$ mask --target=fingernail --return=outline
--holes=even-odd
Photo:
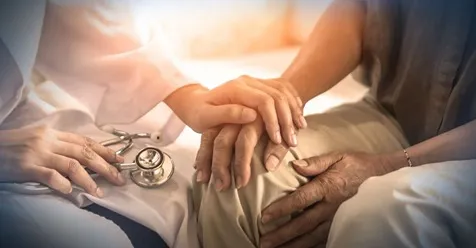
[[[70,186],[66,191],[65,189],[66,194],[71,194],[73,190],[72,186],[71,188]]]
[[[293,133],[291,136],[291,142],[292,144],[290,145],[294,146],[297,146],[298,144],[297,138],[296,134]]]
[[[96,191],[96,195],[100,198],[102,198],[104,195],[103,190],[102,192],[101,188],[97,187]]]
[[[236,176],[235,181],[235,183],[236,189],[240,189],[241,188],[243,183],[242,182],[242,177],[240,176]]]
[[[303,103],[300,97],[296,97],[297,105],[298,103],[299,108],[302,108],[303,107]]]
[[[222,191],[223,187],[223,183],[222,180],[217,178],[216,180],[215,178],[215,187],[217,191]]]
[[[274,171],[276,168],[279,162],[279,160],[276,156],[272,155],[270,155],[267,160],[266,163],[266,167],[268,170],[269,171]]]
[[[306,167],[310,165],[304,160],[297,160],[290,162],[294,164],[293,165],[301,167]]]
[[[203,172],[199,170],[197,173],[197,177],[196,178],[197,182],[201,183],[202,181],[203,183]]]
[[[301,128],[306,128],[307,126],[307,122],[304,117],[304,116],[301,115],[299,120],[301,125]]]
[[[118,182],[122,185],[126,183],[126,181],[124,177],[121,173],[122,172],[117,172],[117,175],[116,175]]]
[[[261,219],[262,223],[264,224],[268,223],[271,219],[271,216],[267,215],[263,215]]]
[[[282,141],[281,135],[279,130],[275,132],[275,140],[279,145]]]

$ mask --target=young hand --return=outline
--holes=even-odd
[[[32,181],[41,183],[64,194],[69,194],[72,190],[72,185],[70,181],[81,187],[87,192],[97,197],[101,197],[103,193],[94,181],[86,171],[85,167],[94,171],[116,185],[123,185],[125,180],[115,167],[109,163],[124,162],[122,157],[116,155],[114,151],[101,145],[89,138],[71,133],[57,131],[46,127],[29,127],[15,130],[0,131],[0,181],[5,182],[28,182]]]
[[[192,85],[184,87],[171,94],[165,101],[175,112],[180,118],[194,130],[198,132],[202,132],[206,130],[222,124],[243,124],[253,122],[257,117],[255,110],[260,114],[264,121],[266,130],[272,141],[278,144],[283,140],[290,146],[297,146],[297,141],[295,127],[302,128],[306,127],[307,123],[303,117],[302,110],[303,104],[292,85],[283,79],[271,79],[263,80],[245,76],[243,76],[228,82],[214,89],[209,91],[198,85]]]

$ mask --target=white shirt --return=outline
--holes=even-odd
[[[167,107],[160,103],[167,95],[190,81],[180,72],[163,52],[159,36],[155,36],[143,43],[134,30],[134,17],[125,5],[110,6],[112,1],[65,1],[55,2],[40,0],[0,0],[0,129],[19,128],[26,125],[45,123],[53,128],[83,134],[98,140],[110,138],[107,134],[98,129],[96,125],[132,123],[152,109],[160,110],[154,131],[138,126],[140,132],[152,132],[161,129],[162,145],[170,143],[180,134],[184,125]],[[190,181],[195,150],[174,144],[161,148],[175,159],[176,171],[170,181],[161,188],[152,190],[140,188],[130,180],[122,187],[116,187],[98,177],[97,182],[106,194],[104,198],[98,199],[75,188],[69,199],[80,207],[94,202],[139,222],[160,234],[169,247],[198,247],[195,220],[190,196]],[[51,81],[33,88],[31,92],[27,91],[33,67]],[[126,161],[130,161],[141,146],[146,145],[139,140],[133,151],[126,155]]]
[[[8,116],[21,100],[25,86],[29,84],[33,67],[82,103],[90,110],[97,124],[130,123],[136,120],[156,106],[166,97],[176,89],[190,82],[175,66],[171,59],[165,55],[159,35],[149,31],[150,40],[142,41],[136,27],[135,17],[126,4],[119,1],[58,1],[54,2],[21,0],[16,1],[1,1],[0,16],[0,110],[0,124]],[[173,121],[175,125],[181,122]]]

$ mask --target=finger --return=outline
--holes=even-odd
[[[120,163],[124,162],[124,157],[117,155],[115,151],[109,148],[105,147],[89,137],[83,136],[77,134],[64,132],[58,132],[57,136],[59,140],[70,143],[73,143],[81,146],[85,145],[89,147],[106,161],[112,163]]]
[[[86,145],[80,146],[75,144],[63,142],[59,141],[53,148],[53,152],[60,155],[75,159],[88,168],[94,171],[108,180],[108,181],[117,185],[122,185],[126,183],[124,178],[115,167],[108,163],[101,157],[93,151],[90,147]]]
[[[238,134],[240,130],[240,126],[236,125],[225,125],[220,132],[216,138],[214,142],[213,156],[212,165],[212,173],[214,178],[214,182],[216,190],[220,191],[228,189],[230,187],[231,181],[230,168],[232,160],[234,144],[237,138]]]
[[[254,122],[250,124],[244,125],[241,129],[236,140],[235,147],[235,153],[233,169],[234,171],[236,188],[238,189],[247,185],[249,181],[251,173],[251,163],[254,150],[263,132],[263,124],[261,119],[259,119]]]
[[[40,166],[36,166],[31,168],[28,172],[33,180],[48,186],[52,189],[60,192],[64,194],[70,194],[72,191],[72,186],[69,180],[68,180],[55,170]]]
[[[202,130],[206,130],[222,124],[244,124],[249,123],[255,120],[257,116],[256,111],[247,107],[241,105],[231,104],[221,105],[216,106],[212,105],[200,114],[200,119],[199,121],[202,125]]]
[[[292,241],[285,244],[285,245],[281,246],[282,248],[303,247],[301,248],[315,247],[321,245],[325,245],[322,247],[325,247],[330,229],[331,223],[330,221],[326,221],[318,226],[316,229],[299,237]]]
[[[291,214],[302,210],[323,199],[324,197],[324,190],[321,184],[318,180],[314,180],[300,187],[292,193],[284,197],[273,203],[264,210],[262,214],[262,221],[264,224],[281,217],[286,216]]]
[[[288,144],[291,146],[297,146],[297,137],[295,132],[294,127],[291,110],[286,95],[282,92],[280,92],[276,89],[263,83],[262,81],[258,80],[246,80],[245,82],[251,87],[262,91],[273,97],[275,105],[281,131],[286,142]]]
[[[263,246],[261,247],[275,247],[291,241],[296,238],[300,236],[310,232],[315,229],[316,229],[326,216],[322,215],[326,212],[324,208],[316,207],[303,212],[297,217],[292,219],[280,227],[264,235],[261,239]]]
[[[201,141],[199,149],[196,157],[195,166],[197,170],[196,179],[198,183],[204,183],[209,181],[211,174],[211,168],[213,156],[214,140],[221,130],[221,128],[213,128],[203,133],[201,137]]]
[[[304,176],[315,176],[320,174],[327,170],[329,167],[343,159],[343,155],[339,153],[332,153],[324,155],[304,159],[292,161],[293,166],[298,173]]]
[[[277,80],[263,80],[262,82],[276,89],[280,92],[283,92],[287,97],[291,112],[293,121],[296,126],[302,129],[307,127],[307,123],[303,115],[303,105],[302,101],[297,92],[291,84]]]
[[[238,79],[217,88],[212,91],[211,101],[216,105],[219,105],[233,103],[237,103],[258,110],[264,121],[267,132],[273,142],[280,143],[282,139],[280,129],[279,123],[273,98],[264,92],[255,89],[250,87]],[[234,91],[231,95],[227,86],[232,83],[236,84]]]
[[[265,149],[263,161],[264,161],[266,169],[269,171],[273,171],[276,170],[280,163],[282,161],[289,150],[288,146],[287,145],[282,143],[280,144],[276,144],[272,142],[268,142],[268,143]]]
[[[63,175],[67,175],[70,180],[90,194],[98,197],[102,197],[104,192],[100,189],[95,182],[77,160],[54,154],[53,154],[46,160],[47,162],[42,166],[48,167],[57,171]]]

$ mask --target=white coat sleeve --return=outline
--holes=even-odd
[[[139,34],[133,12],[125,5],[119,5],[117,1],[91,1],[87,5],[83,1],[69,2],[51,2],[47,5],[45,19],[36,64],[37,70],[90,108],[98,125],[116,123],[130,123],[136,120],[153,108],[176,89],[190,83],[189,79],[183,75],[166,54],[159,34],[149,32],[150,38],[144,41]],[[138,27],[142,30],[147,30],[144,23]]]

